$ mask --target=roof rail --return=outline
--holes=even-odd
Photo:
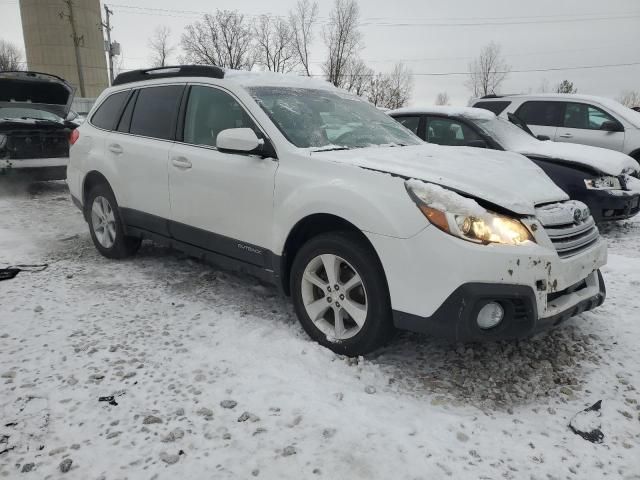
[[[113,86],[129,83],[138,82],[160,78],[187,77],[206,77],[220,79],[224,78],[224,70],[218,66],[196,65],[179,65],[177,66],[170,66],[147,69],[135,70],[119,74],[112,83]]]
[[[493,94],[489,94],[481,97],[482,99],[497,98],[502,98],[503,96],[504,95]]]

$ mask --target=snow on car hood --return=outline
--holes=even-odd
[[[613,150],[591,146],[569,143],[563,143],[548,141],[534,141],[529,143],[518,146],[512,150],[527,156],[533,156],[560,160],[579,165],[585,165],[595,170],[606,174],[615,176],[638,170],[638,163],[629,156]]]
[[[568,196],[548,178],[540,168],[527,158],[515,153],[464,147],[445,147],[429,144],[401,147],[377,147],[338,151],[315,152],[311,155],[330,160],[437,184],[491,203],[520,215],[533,215],[537,204],[566,200]]]
[[[52,113],[65,119],[71,107],[75,89],[63,79],[56,76],[42,73],[22,71],[24,72],[0,72],[0,107],[36,109]]]

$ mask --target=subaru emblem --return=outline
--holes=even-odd
[[[574,221],[576,223],[580,223],[583,217],[583,213],[581,209],[575,209],[573,213]]]

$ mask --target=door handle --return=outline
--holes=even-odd
[[[565,133],[558,136],[561,138],[571,138],[574,136],[570,133]]]
[[[180,169],[186,170],[192,168],[192,164],[187,158],[183,157],[173,157],[171,161],[174,166]]]
[[[121,146],[117,144],[110,144],[109,147],[108,147],[111,152],[117,155],[123,153],[123,150]]]

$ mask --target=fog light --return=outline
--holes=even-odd
[[[484,330],[493,328],[499,324],[503,320],[504,316],[504,309],[499,303],[495,302],[491,302],[484,305],[480,310],[477,317],[477,323],[480,328]]]

